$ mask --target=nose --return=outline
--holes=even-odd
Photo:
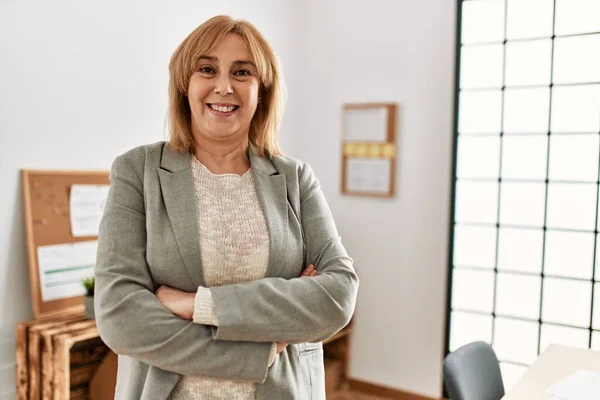
[[[227,95],[233,92],[230,79],[227,73],[220,73],[216,79],[215,84],[214,92],[221,95]]]

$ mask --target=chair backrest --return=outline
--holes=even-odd
[[[445,385],[451,400],[499,400],[504,396],[505,392],[498,360],[493,349],[485,342],[478,341],[463,346],[448,355],[444,361],[443,368]]]

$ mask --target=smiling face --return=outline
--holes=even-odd
[[[201,57],[198,63],[198,70],[193,73],[190,79],[187,95],[191,112],[191,130],[196,140],[205,141],[243,139],[247,140],[250,124],[257,108],[260,84],[256,67],[243,39],[235,34],[229,34],[224,38],[207,54]]]

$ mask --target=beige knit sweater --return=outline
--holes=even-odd
[[[269,238],[266,223],[258,201],[251,169],[242,176],[235,174],[213,174],[192,155],[192,168],[198,212],[197,216],[203,276],[207,286],[217,286],[247,282],[265,277],[269,255]],[[233,381],[201,376],[183,376],[171,394],[172,400],[205,399],[209,400],[228,399],[238,399],[243,400],[256,398],[256,384],[249,381]],[[218,320],[209,288],[199,287],[196,296],[194,315],[194,323],[218,326]],[[269,365],[273,363],[276,353],[276,343],[273,343]]]

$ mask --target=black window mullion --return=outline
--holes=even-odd
[[[596,212],[595,225],[595,238],[593,252],[593,260],[591,282],[592,282],[591,289],[592,290],[591,295],[590,320],[589,331],[590,331],[589,338],[589,348],[592,348],[593,330],[594,305],[595,293],[595,280],[596,270],[599,261],[597,255],[598,254],[597,249],[600,244],[599,241],[599,233],[598,229],[599,213],[598,211],[600,207],[599,205],[600,199],[600,160],[599,158],[598,176],[597,174],[598,179],[596,184],[597,188]],[[597,113],[600,121],[600,107]],[[600,129],[598,133],[600,144]]]
[[[504,0],[504,36],[503,47],[501,101],[500,128],[499,159],[499,169],[497,202],[496,229],[496,237],[494,263],[493,271],[494,271],[493,294],[492,307],[492,331],[491,344],[493,347],[495,342],[496,318],[496,301],[497,293],[498,271],[499,246],[500,226],[501,195],[502,191],[502,172],[504,125],[504,115],[506,91],[506,56],[507,40],[508,0]]]
[[[548,128],[546,171],[546,178],[544,218],[544,222],[542,236],[542,257],[540,291],[540,301],[538,327],[538,344],[537,353],[541,353],[541,332],[542,328],[543,300],[545,277],[545,267],[547,219],[548,202],[549,182],[549,172],[551,148],[552,101],[553,97],[553,72],[554,62],[555,40],[556,10],[556,0],[553,0],[553,6],[551,48],[550,73],[549,113]]]

